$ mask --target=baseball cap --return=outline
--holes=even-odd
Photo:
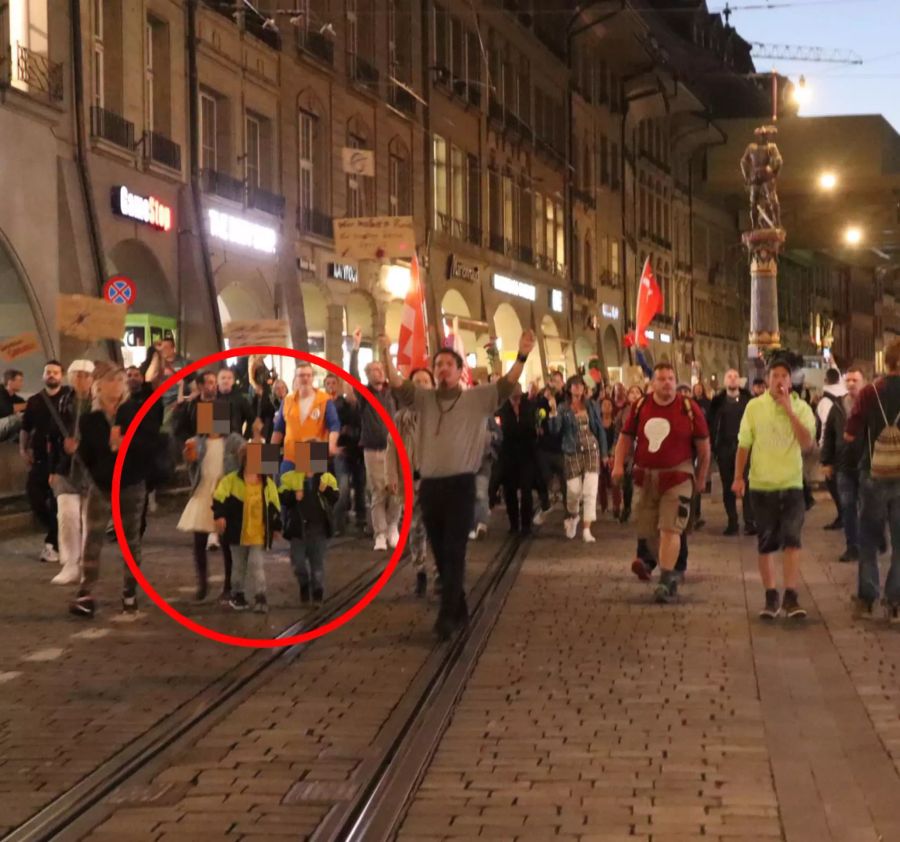
[[[90,374],[93,374],[94,370],[94,364],[92,361],[85,359],[75,359],[69,366],[67,372],[70,375],[82,372]]]

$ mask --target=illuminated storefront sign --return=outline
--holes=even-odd
[[[646,329],[644,332],[646,337],[650,339],[654,339],[656,338],[655,331],[651,329]]]
[[[358,283],[358,270],[356,266],[347,264],[329,263],[327,268],[328,276],[334,279],[354,283]]]
[[[618,320],[619,316],[619,308],[613,305],[605,304],[601,304],[601,312],[604,318],[615,320]]]
[[[562,291],[557,289],[551,289],[549,293],[549,301],[551,310],[558,313],[562,313],[564,310],[564,295]]]
[[[449,256],[447,274],[448,279],[457,279],[475,283],[480,282],[480,268],[478,265],[460,260],[454,255]]]
[[[493,286],[495,290],[520,298],[535,302],[537,297],[537,291],[534,285],[520,281],[498,274],[493,274]]]
[[[117,186],[112,189],[111,197],[113,213],[167,232],[172,229],[172,209],[153,196],[145,197],[132,193],[126,186]]]
[[[671,334],[662,332],[660,332],[659,336],[659,340],[664,343],[671,343],[672,339],[671,338]]]
[[[274,229],[213,209],[208,209],[210,235],[223,241],[269,254],[275,254],[277,245],[277,233]]]

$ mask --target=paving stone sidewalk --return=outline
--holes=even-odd
[[[828,517],[824,501],[810,514],[805,532],[808,548],[801,599],[811,611],[807,623],[763,625],[756,617],[763,596],[756,571],[754,538],[724,538],[721,506],[703,503],[709,526],[692,537],[688,578],[677,606],[653,606],[649,588],[628,570],[635,546],[629,530],[607,521],[598,526],[599,543],[589,546],[562,538],[558,523],[536,540],[398,837],[417,842],[472,839],[595,842],[729,842],[766,840],[856,842],[900,840],[900,687],[900,628],[851,620],[849,606],[853,566],[836,563],[839,536],[821,529]]]

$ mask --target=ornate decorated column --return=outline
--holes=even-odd
[[[755,130],[756,141],[748,145],[741,161],[741,170],[750,195],[750,217],[752,230],[744,233],[742,239],[748,251],[751,277],[751,313],[748,343],[748,376],[752,379],[761,375],[765,368],[765,357],[772,351],[781,347],[778,312],[777,270],[779,254],[786,240],[786,233],[780,224],[780,208],[776,186],[777,178],[783,163],[777,146],[772,140],[777,133],[775,126],[764,126]]]

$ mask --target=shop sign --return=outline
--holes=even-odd
[[[480,283],[480,267],[476,264],[471,263],[459,260],[456,256],[451,254],[448,260],[448,264],[447,275],[448,279],[457,279],[475,283]]]
[[[664,343],[671,343],[672,339],[671,338],[671,334],[660,331],[659,340]]]
[[[111,198],[112,202],[112,210],[116,214],[167,232],[171,230],[172,224],[172,209],[152,196],[145,197],[132,193],[126,186],[117,186],[112,188]]]
[[[328,277],[338,280],[345,281],[351,283],[358,283],[358,268],[350,264],[328,263],[327,268]]]
[[[605,304],[601,304],[601,312],[604,318],[615,320],[619,320],[619,308],[613,305]]]
[[[549,304],[550,308],[553,312],[562,313],[564,310],[564,295],[562,291],[557,289],[551,289],[549,292]]]
[[[655,339],[656,338],[655,331],[651,329],[645,329],[644,333],[646,337],[650,339]]]
[[[537,297],[537,291],[534,285],[519,281],[500,274],[493,274],[493,286],[495,290],[516,297],[535,302]]]
[[[208,214],[210,235],[223,241],[269,254],[275,254],[277,243],[277,233],[275,229],[245,220],[241,218],[213,209],[209,209]]]

